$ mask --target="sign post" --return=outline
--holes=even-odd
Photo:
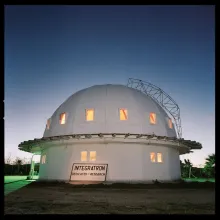
[[[70,177],[70,181],[103,181],[103,183],[106,179],[107,170],[108,164],[97,164],[79,163],[74,163],[72,169]]]

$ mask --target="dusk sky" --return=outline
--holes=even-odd
[[[47,120],[59,106],[71,95],[77,91],[96,84],[119,84],[126,85],[129,77],[140,79],[154,84],[160,87],[174,99],[180,107],[183,133],[183,138],[200,142],[203,146],[203,150],[195,150],[193,154],[183,155],[181,159],[190,159],[194,165],[203,164],[208,154],[215,153],[215,6],[121,6],[20,6],[5,6],[5,139],[5,157],[10,153],[13,157],[30,158],[32,154],[19,151],[18,146],[21,142],[42,137]]]

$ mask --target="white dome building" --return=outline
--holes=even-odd
[[[72,95],[62,104],[57,109],[52,116],[48,119],[43,138],[21,143],[19,146],[20,150],[31,152],[35,154],[41,154],[41,159],[39,175],[39,180],[80,181],[135,182],[148,182],[153,180],[164,181],[172,181],[180,179],[180,154],[189,153],[191,149],[201,149],[201,144],[194,142],[186,141],[177,138],[175,127],[171,119],[162,107],[151,97],[136,89],[121,85],[111,85],[96,85],[80,91]]]

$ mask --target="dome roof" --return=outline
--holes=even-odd
[[[57,109],[49,120],[49,128],[46,127],[43,137],[48,137],[52,136],[76,134],[114,133],[146,134],[154,134],[159,136],[176,137],[176,132],[173,124],[171,129],[169,126],[169,117],[165,111],[150,97],[135,89],[120,85],[112,85],[109,84],[105,85],[96,85],[79,91],[71,96],[62,104]],[[86,110],[90,109],[93,109],[94,117],[92,121],[86,121]],[[156,115],[156,124],[150,124],[150,116],[152,112]],[[60,124],[60,115],[65,112],[65,124]],[[124,110],[123,112],[127,120],[120,120],[120,109]]]

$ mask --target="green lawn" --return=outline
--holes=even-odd
[[[4,176],[4,183],[5,183],[13,182],[21,180],[26,180],[27,176],[26,175],[24,176]]]
[[[14,182],[22,180],[26,180],[27,178],[27,176],[25,175],[23,176],[4,176],[4,182],[5,184],[8,183]],[[38,176],[34,176],[33,178],[34,180],[38,179]]]
[[[183,178],[184,181],[189,182],[208,182],[206,181],[211,182],[215,182],[215,178]]]
[[[22,188],[23,187],[27,186],[28,185],[32,182],[34,181],[22,180],[21,181],[13,182],[9,184],[5,184],[4,187],[4,195],[6,195],[10,193],[18,190]]]
[[[25,176],[4,176],[4,194],[6,195],[12,192],[16,191],[21,188],[24,187],[32,182],[37,179],[38,179],[38,176],[34,176],[33,180],[26,180],[27,178],[26,174]]]

